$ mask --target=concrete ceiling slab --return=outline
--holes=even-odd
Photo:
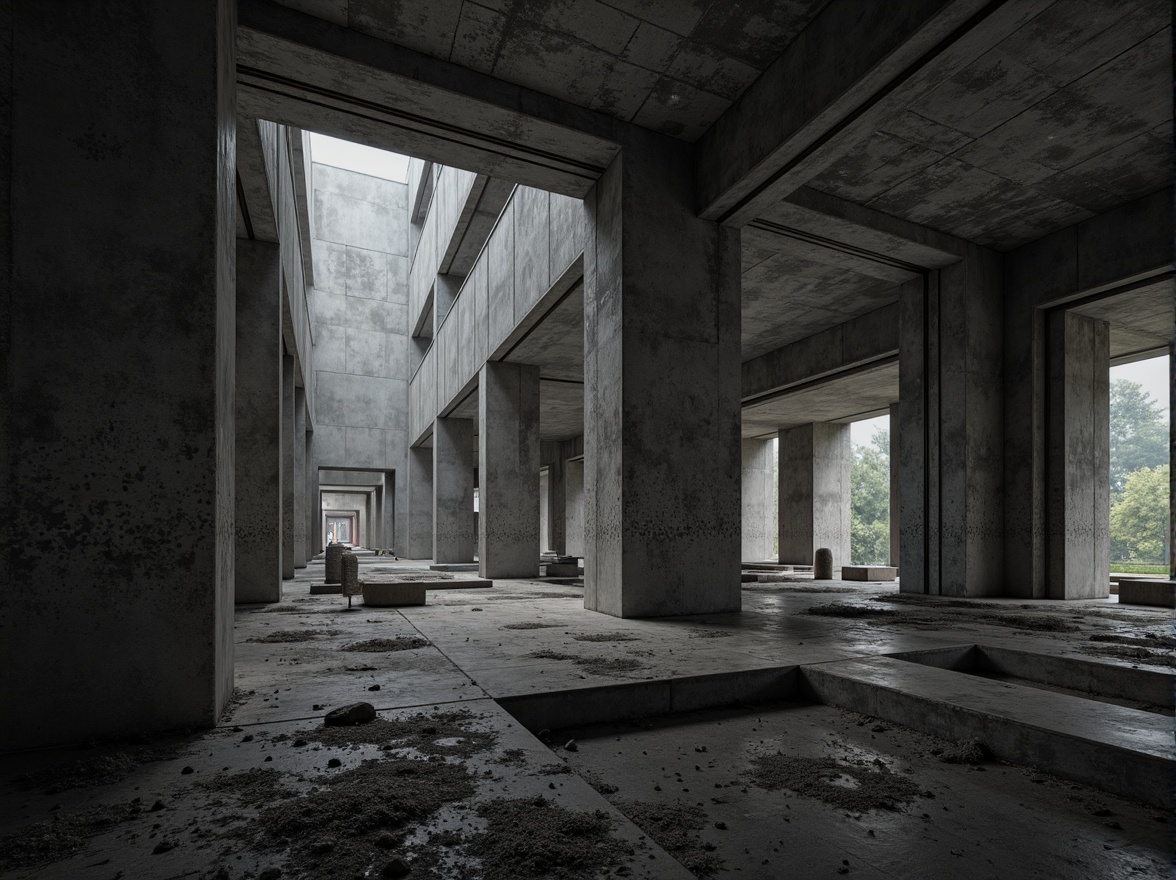
[[[561,441],[584,434],[584,385],[579,382],[557,381],[540,379],[540,439],[544,441]]]
[[[1152,350],[1165,348],[1173,343],[1173,328],[1176,324],[1176,300],[1173,289],[1173,281],[1171,277],[1135,290],[1128,291],[1073,308],[1074,312],[1106,321],[1110,324],[1110,346],[1112,359]]]
[[[780,429],[816,421],[844,421],[866,416],[884,410],[899,399],[899,363],[895,360],[795,389],[773,399],[745,406],[742,411],[742,435],[745,439],[770,436]]]
[[[1058,0],[943,82],[910,97],[909,103],[859,144],[811,180],[809,187],[1000,250],[1007,250],[1157,190],[1169,183],[1171,147],[1171,13],[1166,3],[1155,0]]]
[[[534,364],[539,366],[541,377],[582,382],[584,377],[584,357],[583,284],[578,282],[560,303],[515,346],[504,360],[516,363]]]
[[[336,24],[608,115],[692,142],[702,135],[824,7],[829,0],[740,0],[736,2],[645,0],[620,7],[597,0],[474,3],[469,0],[438,0],[425,4],[404,3],[399,0],[277,0],[283,5]]]

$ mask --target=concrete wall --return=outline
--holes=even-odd
[[[566,461],[566,484],[565,507],[566,537],[565,553],[570,556],[583,557],[585,552],[584,535],[584,463],[582,459]]]
[[[314,289],[313,293],[315,398],[314,449],[318,466],[333,468],[370,468],[404,473],[407,467],[407,395],[410,341],[408,335],[408,190],[403,184],[315,163],[312,167]],[[395,498],[385,501],[385,509],[395,509],[393,548],[405,553],[408,479],[395,480]]]
[[[481,366],[497,352],[504,352],[543,314],[545,304],[563,294],[580,276],[585,237],[582,201],[520,186],[515,190],[466,279],[409,385],[409,436],[414,443],[426,435],[435,417],[448,411],[472,389]]]
[[[775,444],[773,439],[744,439],[741,446],[742,450],[742,534],[741,557],[742,561],[766,561],[772,557],[775,540],[776,501],[775,492]]]
[[[778,495],[779,561],[783,564],[812,565],[816,549],[827,548],[832,551],[834,568],[850,563],[850,485],[852,458],[850,428],[849,424],[811,423],[779,431],[778,460]]]
[[[0,578],[0,750],[215,724],[233,688],[235,253],[235,107],[234,3],[180,0],[162,4],[8,4],[0,20],[0,284],[5,299],[0,312],[0,493],[4,497]]]

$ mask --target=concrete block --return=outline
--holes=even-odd
[[[851,565],[842,567],[842,579],[856,581],[894,581],[897,576],[897,568],[888,566],[864,566]]]
[[[583,568],[577,563],[551,563],[546,565],[546,577],[577,577],[583,575]]]
[[[1119,603],[1172,608],[1176,608],[1176,580],[1144,579],[1138,579],[1120,578],[1119,583]]]
[[[376,606],[397,606],[426,605],[426,584],[422,582],[409,582],[375,583],[361,581],[361,589],[365,605]]]

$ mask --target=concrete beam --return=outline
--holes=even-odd
[[[614,119],[543,94],[384,41],[265,0],[239,0],[238,83],[242,108],[259,117],[294,125],[579,198],[583,197],[618,152],[616,130],[630,127]]]
[[[862,2],[858,0],[832,0],[699,141],[697,169],[699,216],[740,227],[798,188],[875,130],[879,120],[923,91],[938,84],[1049,5],[1052,0],[1019,0],[1013,3],[985,0],[911,0],[901,3]]]

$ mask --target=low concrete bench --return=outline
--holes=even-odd
[[[325,583],[317,583],[310,585],[310,595],[338,595],[342,593],[342,583],[331,584]]]
[[[1144,605],[1171,608],[1176,608],[1176,580],[1166,579],[1138,579],[1120,578],[1118,584],[1120,604]]]
[[[426,594],[427,582],[417,581],[412,582],[401,581],[397,582],[361,582],[363,598],[365,605],[386,607],[393,606],[417,606],[426,604]]]
[[[546,564],[546,576],[551,577],[577,577],[584,573],[582,569],[577,563],[553,563]]]
[[[854,581],[895,581],[897,576],[897,568],[886,566],[862,566],[848,565],[842,567],[842,579]]]

